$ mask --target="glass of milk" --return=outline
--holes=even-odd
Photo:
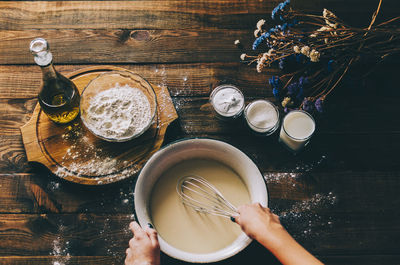
[[[244,97],[242,93],[236,86],[228,84],[224,84],[219,86],[214,89],[210,95],[210,102],[218,118],[225,120],[231,120],[239,117],[242,113],[245,105],[244,101]]]
[[[253,130],[257,134],[261,135],[266,136],[270,135],[276,131],[279,126],[279,112],[277,108],[274,104],[267,100],[255,100],[247,105],[244,111],[244,115],[249,128]]]
[[[283,143],[290,150],[295,153],[296,153],[303,149],[307,145],[315,130],[316,125],[314,120],[312,116],[308,113],[304,111],[300,110],[295,110],[290,112],[284,117],[281,128],[279,141]]]

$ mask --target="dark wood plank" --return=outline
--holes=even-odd
[[[69,215],[50,215],[44,214],[38,215],[9,214],[0,216],[2,221],[0,225],[0,248],[1,256],[12,256],[16,255],[27,256],[55,256],[60,255],[65,256],[68,254],[71,256],[116,256],[123,257],[128,244],[129,239],[132,235],[128,227],[129,222],[133,220],[133,215],[129,214],[121,215],[95,215],[91,214]]]
[[[72,265],[75,264],[100,265],[104,264],[105,265],[118,264],[116,259],[111,256],[67,256],[62,255],[58,256],[14,256],[0,257],[0,264],[9,265],[24,265],[28,264],[32,265],[47,264],[57,265],[68,264]]]
[[[188,29],[217,28],[228,29],[253,27],[258,17],[271,11],[278,1],[249,1],[239,0],[235,1],[207,0],[205,1],[133,1],[129,2],[115,1],[100,1],[95,4],[89,1],[69,1],[5,2],[0,3],[0,28],[10,30],[33,29],[63,29],[68,28],[91,29],[112,29],[127,28],[150,29]]]
[[[120,260],[111,256],[88,256],[84,257],[80,256],[72,256],[68,257],[64,256],[53,257],[49,256],[10,256],[8,257],[0,257],[0,264],[9,265],[27,265],[25,264],[36,265],[51,264],[65,262],[70,265],[79,265],[83,264],[94,265],[103,265],[119,264]],[[379,265],[383,264],[388,265],[398,265],[398,263],[400,256],[392,255],[365,255],[361,256],[318,256],[324,263],[333,265],[340,264],[363,265]],[[186,263],[180,262],[163,256],[163,264],[188,264]],[[268,265],[281,264],[277,261],[274,261],[270,256]]]
[[[29,51],[29,42],[36,37],[42,37],[48,40],[53,55],[54,61],[60,64],[78,64],[139,63],[213,62],[235,62],[239,61],[240,52],[234,44],[235,40],[240,39],[244,47],[250,47],[254,39],[252,30],[200,30],[196,31],[186,30],[107,30],[98,29],[76,30],[47,30],[0,31],[0,49],[6,51],[0,54],[0,64],[33,64],[33,59]]]
[[[397,265],[399,264],[400,256],[392,255],[361,255],[359,256],[335,256],[321,257],[321,259],[324,263],[332,265],[341,264],[362,265],[366,264],[371,265],[380,265],[384,264],[391,265]]]
[[[1,123],[0,127],[1,135],[14,134],[19,134],[15,129],[19,128],[24,124],[28,122],[38,101],[36,97],[29,99],[0,99],[0,107]]]
[[[266,80],[271,76],[278,73],[276,69],[272,69],[268,72],[260,75],[252,66],[239,62],[240,51],[238,52],[237,62],[229,63],[199,63],[177,64],[125,64],[120,66],[141,75],[154,84],[168,87],[171,95],[175,97],[194,96],[198,97],[200,96],[207,97],[210,93],[212,89],[221,83],[233,83],[243,90],[246,96],[272,96],[272,93],[266,84]],[[16,65],[8,66],[0,66],[0,98],[32,98],[36,97],[39,91],[41,79],[41,74],[40,67],[36,66]],[[56,64],[56,69],[64,74],[88,67],[94,65],[60,65]]]
[[[65,181],[53,175],[45,170],[38,168],[35,174],[6,174],[0,175],[0,190],[4,190],[0,196],[2,203],[0,207],[0,212],[7,213],[124,213],[128,214],[134,212],[133,203],[133,199],[135,179],[130,179],[116,184],[105,186],[88,186],[80,185]]]
[[[272,172],[260,167],[268,186],[271,208],[280,213],[286,212],[295,204],[310,202],[310,206],[315,208],[302,209],[331,215],[342,219],[343,215],[364,214],[371,213],[371,218],[375,219],[374,215],[382,213],[399,217],[400,209],[400,200],[397,195],[397,191],[400,187],[398,180],[400,172],[340,172],[324,173],[318,171],[318,165],[305,167],[304,164],[302,169],[297,171]],[[135,178],[108,186],[86,186],[70,183],[46,173],[46,171],[39,170],[34,174],[0,174],[0,198],[2,202],[0,206],[0,213],[98,213],[124,213],[128,214],[134,212],[133,205]],[[317,193],[321,195],[319,204],[315,203],[311,206],[311,200],[316,199]]]
[[[242,0],[228,1],[221,0],[191,1],[130,1],[126,2],[116,1],[102,1],[94,4],[90,1],[43,1],[25,2],[21,1],[11,2],[4,1],[0,5],[0,28],[10,30],[33,29],[64,29],[69,28],[90,29],[114,29],[125,28],[148,29],[202,29],[207,28],[234,29],[253,28],[255,23],[262,18],[270,19],[270,12],[281,0],[265,1],[246,1]],[[350,24],[365,26],[369,24],[372,13],[376,10],[378,0],[357,0],[353,1],[331,0],[321,1],[292,1],[293,6],[297,9],[315,13],[321,13],[323,8],[328,8]],[[400,11],[396,0],[385,0],[378,21],[383,16],[389,18],[397,15]]]
[[[26,155],[21,136],[17,135],[12,136],[0,135],[0,170],[2,173],[25,172],[29,171],[30,167],[27,163]]]

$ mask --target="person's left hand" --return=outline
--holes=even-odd
[[[156,231],[153,229],[148,227],[143,230],[137,222],[131,222],[129,227],[133,233],[133,238],[129,242],[129,247],[126,251],[125,265],[160,265],[160,249]]]

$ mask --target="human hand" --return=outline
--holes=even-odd
[[[280,261],[283,265],[321,265],[322,263],[295,241],[284,228],[279,221],[279,217],[271,212],[269,208],[262,207],[258,202],[254,204],[244,205],[239,207],[238,210],[239,215],[235,217],[235,222],[240,225],[243,231],[250,237],[256,240],[270,250]]]
[[[148,227],[143,230],[137,222],[131,222],[129,226],[134,236],[129,242],[129,247],[126,251],[125,265],[160,265],[160,249],[156,231],[153,229]]]
[[[279,217],[271,212],[269,208],[262,207],[259,203],[241,205],[238,209],[239,216],[235,217],[235,222],[240,225],[243,231],[250,237],[258,241],[272,240],[276,237],[276,233],[280,232],[285,231],[279,220]]]

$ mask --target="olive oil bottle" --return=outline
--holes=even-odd
[[[42,38],[36,38],[30,42],[30,50],[34,57],[36,64],[40,66],[42,71],[42,85],[38,96],[38,100],[42,110],[46,113],[49,118],[56,123],[63,124],[70,122],[76,118],[79,113],[80,95],[74,83],[69,79],[57,72],[54,67],[52,61],[52,56],[47,41]]]

